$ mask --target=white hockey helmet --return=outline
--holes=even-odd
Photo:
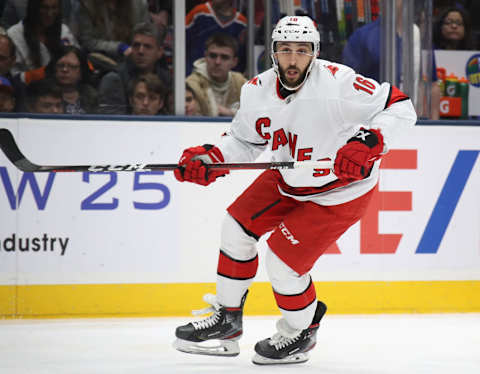
[[[287,89],[292,90],[296,90],[304,83],[312,68],[314,61],[318,54],[320,47],[320,36],[316,26],[312,19],[307,16],[287,16],[280,19],[276,25],[272,33],[271,52],[271,57],[274,69],[282,85]],[[314,56],[308,68],[304,79],[300,84],[295,87],[288,87],[282,81],[279,73],[278,64],[274,54],[276,45],[278,41],[291,42],[308,42],[312,43],[313,55]]]

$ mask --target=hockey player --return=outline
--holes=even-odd
[[[239,351],[238,339],[242,336],[242,311],[248,289],[256,274],[258,262],[256,243],[261,236],[271,231],[267,244],[265,263],[276,301],[282,315],[274,335],[257,343],[253,363],[260,364],[296,363],[308,360],[308,351],[314,347],[319,324],[327,308],[316,296],[315,288],[309,273],[315,262],[347,229],[362,218],[378,180],[380,159],[388,150],[395,133],[405,131],[416,122],[416,115],[410,99],[394,86],[361,76],[346,66],[318,59],[319,34],[311,18],[286,16],[279,21],[272,33],[272,52],[273,68],[252,79],[242,87],[240,108],[233,120],[229,131],[217,145],[204,145],[186,149],[178,162],[183,166],[174,172],[178,180],[208,185],[229,171],[208,168],[208,164],[222,162],[251,162],[268,147],[276,161],[334,160],[334,170],[305,168],[265,171],[244,191],[228,209],[222,226],[220,251],[217,272],[217,295],[204,298],[211,306],[212,316],[177,328],[174,346],[183,352],[217,355],[237,355]],[[204,345],[215,338],[217,345]]]

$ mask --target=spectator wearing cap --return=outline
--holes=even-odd
[[[14,112],[15,106],[15,94],[13,86],[9,79],[3,76],[0,76],[0,112],[5,113]]]
[[[55,84],[55,82],[49,79],[45,79],[33,82],[27,87],[27,92],[26,103],[27,109],[30,113],[49,114],[63,114],[64,112],[61,89]]]
[[[119,65],[117,71],[107,73],[102,79],[98,88],[99,94],[100,112],[106,114],[126,114],[128,109],[128,82],[143,74],[150,73],[155,73],[169,90],[171,86],[171,80],[165,60],[162,59],[163,55],[162,38],[157,28],[153,23],[147,22],[136,25],[133,31],[132,42],[132,53],[125,61]]]
[[[164,114],[166,113],[165,102],[167,90],[165,86],[156,74],[148,73],[133,79],[129,84],[129,100],[133,115],[153,115]]]

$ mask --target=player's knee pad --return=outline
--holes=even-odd
[[[279,258],[271,249],[267,247],[266,257],[265,257],[267,272],[272,285],[275,298],[282,315],[291,327],[295,329],[302,330],[309,326],[313,318],[317,304],[315,289],[309,274],[299,275]]]
[[[246,233],[235,219],[227,213],[222,224],[221,235],[221,250],[229,256],[235,259],[244,261],[254,258],[257,254],[256,243],[257,245],[257,240]]]
[[[297,294],[305,290],[308,286],[310,282],[310,278],[309,274],[300,275],[286,264],[267,246],[267,250],[265,256],[265,260],[267,273],[274,289],[275,290],[283,294]]]

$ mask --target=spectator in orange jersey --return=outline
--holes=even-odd
[[[239,61],[235,70],[244,73],[246,65],[246,44],[245,46],[247,21],[244,15],[237,11],[233,4],[233,0],[211,0],[205,3],[196,6],[186,15],[186,72],[187,76],[193,71],[193,63],[198,59],[204,57],[205,51],[205,44],[207,40],[212,34],[221,32],[229,34],[237,40],[239,44]]]

